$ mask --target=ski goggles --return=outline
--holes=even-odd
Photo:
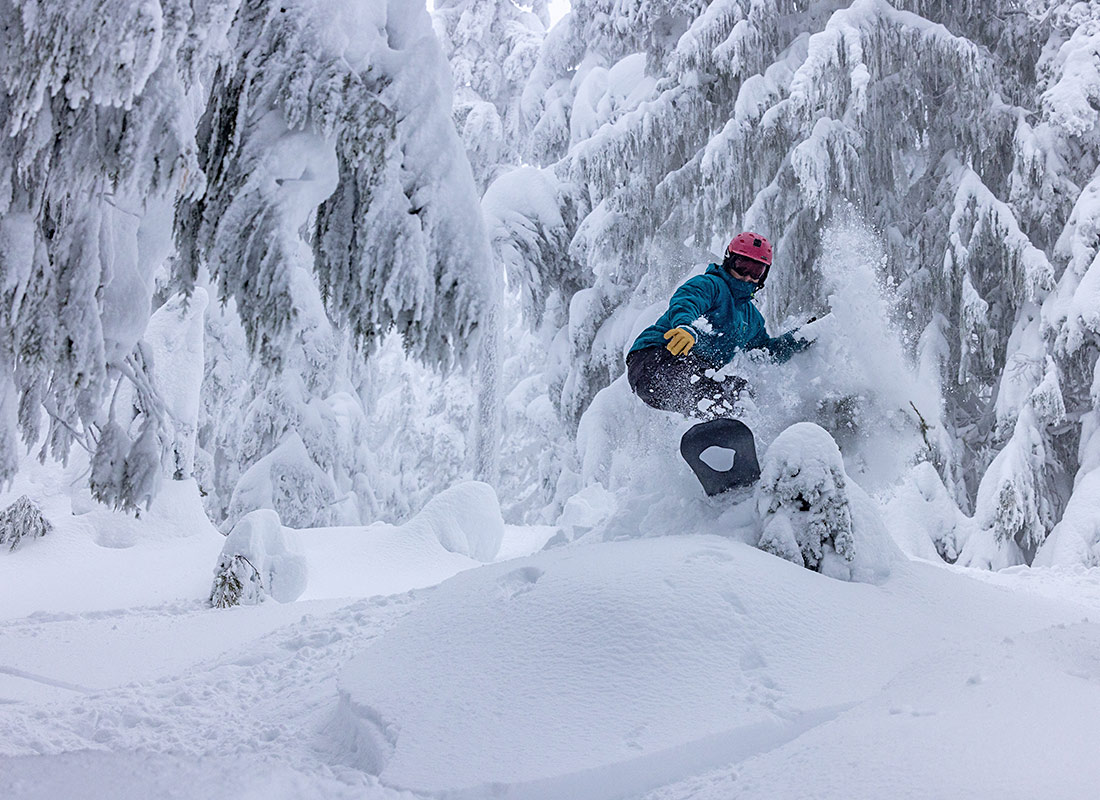
[[[734,254],[730,254],[728,257],[731,269],[755,281],[759,281],[768,272],[768,265],[757,260]]]

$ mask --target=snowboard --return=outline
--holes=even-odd
[[[730,419],[717,419],[693,425],[683,436],[680,445],[681,455],[696,475],[708,496],[712,496],[756,482],[761,474],[756,452],[754,436],[749,428],[741,421]]]

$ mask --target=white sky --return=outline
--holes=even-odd
[[[549,10],[551,21],[551,26],[557,22],[564,14],[568,12],[570,8],[570,4],[569,0],[550,0],[549,5]]]

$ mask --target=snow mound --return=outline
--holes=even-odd
[[[238,555],[244,557],[259,574],[260,588],[258,599],[269,596],[281,603],[294,602],[304,593],[308,580],[308,569],[306,559],[298,540],[297,533],[283,527],[277,513],[268,509],[261,509],[249,513],[238,522],[226,539],[219,564]]]
[[[879,800],[883,798],[1085,798],[1094,796],[1100,779],[1100,762],[1095,757],[1098,740],[1095,720],[1100,712],[1100,677],[1093,654],[1100,646],[1100,623],[1080,623],[1054,627],[996,641],[980,641],[948,652],[937,651],[907,667],[878,694],[793,741],[743,763],[671,785],[638,800],[744,800],[764,798],[843,798],[847,800]],[[1016,741],[1031,741],[1028,758],[1013,757]],[[1020,691],[1021,686],[1043,687],[1041,691]]]
[[[880,513],[878,505],[863,488],[853,481],[849,481],[847,487],[854,542],[854,557],[848,565],[846,574],[842,569],[835,577],[865,583],[881,583],[889,577],[892,568],[906,559],[887,527]]]
[[[413,528],[377,523],[372,525],[309,529],[300,530],[301,542],[309,564],[309,586],[303,600],[349,597],[385,596],[435,585],[459,572],[479,566],[480,562],[445,549],[428,525],[420,525]]]
[[[890,565],[902,557],[891,539],[871,499],[846,475],[840,450],[830,434],[816,424],[803,422],[790,426],[775,439],[764,456],[760,479],[756,491],[756,502],[761,521],[760,549],[795,563],[839,579],[873,582],[889,575]]]
[[[48,536],[15,551],[0,553],[0,586],[5,597],[0,605],[0,618],[20,617],[34,612],[61,613],[95,611],[184,600],[199,601],[209,590],[210,568],[225,541],[206,517],[196,480],[164,480],[150,510],[142,510],[139,517],[110,509],[93,501],[87,488],[73,491],[87,467],[87,459],[75,453],[67,466],[51,461],[39,463],[33,454],[26,456],[10,492],[0,492],[0,511],[24,494],[34,501],[53,527]]]
[[[1094,469],[1081,479],[1070,499],[1062,518],[1037,552],[1033,566],[1063,566],[1084,565],[1088,567],[1100,567],[1100,470]]]
[[[974,520],[963,513],[949,493],[932,463],[925,461],[914,466],[906,479],[895,491],[884,510],[891,522],[891,528],[896,540],[907,555],[932,561],[942,560],[954,563],[975,526]]]
[[[489,484],[475,481],[468,481],[454,485],[432,498],[415,517],[403,526],[409,534],[425,527],[430,529],[446,550],[484,562],[492,561],[499,550],[504,533],[504,522],[496,492]]]
[[[69,503],[70,512],[74,517],[87,524],[93,533],[95,543],[101,547],[122,549],[133,547],[145,542],[185,539],[199,535],[217,535],[216,528],[210,523],[202,504],[202,497],[195,478],[183,480],[163,480],[150,508],[141,511],[140,516],[111,509],[93,500],[88,490],[83,488],[73,494]],[[66,475],[72,475],[76,468],[64,470]],[[58,497],[60,506],[64,507],[64,500]],[[51,519],[58,521],[56,513]]]
[[[933,653],[973,645],[975,630],[995,639],[1079,618],[1079,610],[1015,595],[919,562],[898,567],[885,586],[833,581],[725,537],[688,535],[567,546],[461,573],[424,596],[420,604],[345,668],[340,676],[340,709],[329,733],[344,762],[377,775],[385,787],[453,798],[628,798],[660,785],[781,746],[881,691],[903,668]]]
[[[554,545],[580,538],[608,520],[616,508],[614,496],[598,483],[593,483],[580,491],[567,500],[557,522],[560,533],[551,541]]]
[[[505,527],[495,491],[485,483],[463,482],[453,486],[431,499],[417,515],[403,525],[376,523],[371,525],[305,529],[300,531],[301,543],[310,566],[310,584],[305,599],[386,595],[434,585],[462,571],[474,568],[497,557],[505,535]],[[512,553],[527,555],[539,546],[550,534],[540,534],[533,537],[521,537],[509,543]]]

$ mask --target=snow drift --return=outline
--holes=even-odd
[[[454,485],[429,501],[420,513],[402,525],[379,524],[300,530],[300,541],[310,569],[310,584],[303,599],[383,595],[434,585],[464,570],[473,568],[496,557],[500,549],[505,528],[495,491],[488,484],[469,481]]]
[[[410,614],[345,668],[340,679],[341,706],[332,730],[347,762],[377,774],[385,785],[456,798],[620,798],[776,747],[875,695],[906,665],[933,652],[973,646],[977,629],[995,642],[1007,635],[1070,619],[1077,612],[1052,613],[1052,605],[965,580],[936,567],[915,564],[897,570],[884,586],[834,581],[724,537],[691,535],[571,546],[460,574],[438,587]],[[1063,694],[1048,713],[1085,725]]]

